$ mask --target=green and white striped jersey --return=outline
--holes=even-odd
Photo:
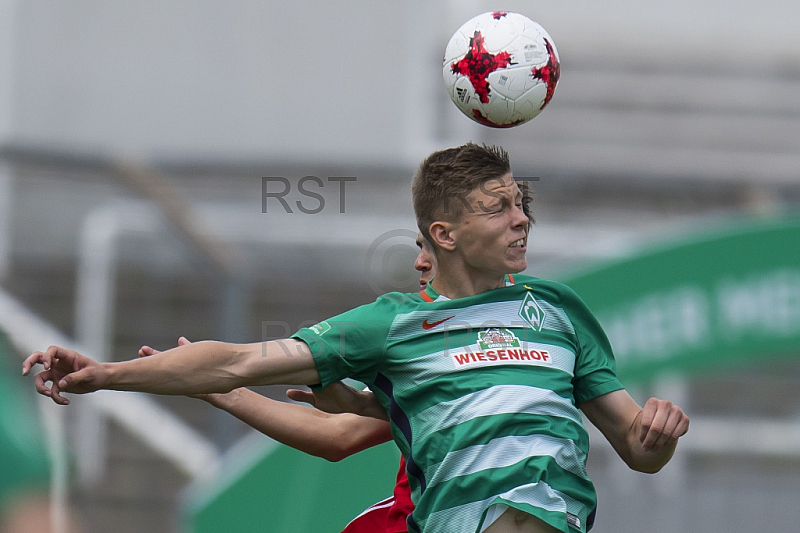
[[[430,287],[418,294],[388,293],[377,300],[295,333],[294,337],[305,341],[312,350],[323,386],[348,376],[368,384],[389,413],[394,438],[405,458],[416,509],[409,519],[410,530],[428,533],[478,532],[489,508],[497,503],[512,506],[536,516],[562,531],[586,531],[592,526],[597,496],[584,468],[589,447],[588,436],[577,407],[579,403],[622,388],[616,376],[613,355],[605,333],[587,307],[571,289],[559,283],[518,275],[504,287],[454,301],[439,295]]]

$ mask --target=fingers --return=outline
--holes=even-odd
[[[23,375],[28,375],[33,366],[37,364],[42,364],[45,370],[49,370],[52,366],[54,361],[74,358],[78,355],[77,352],[56,346],[50,346],[45,352],[35,352],[23,361],[22,369]]]
[[[688,431],[689,419],[681,409],[667,400],[660,400],[656,398],[650,398],[645,404],[642,411],[640,435],[640,440],[644,449],[648,451],[655,451],[668,443],[676,441]]]
[[[50,371],[44,371],[37,373],[34,377],[34,385],[35,389],[38,393],[50,397],[50,387],[48,387],[46,383],[52,380],[50,376]]]
[[[657,449],[656,444],[663,433],[669,416],[669,410],[672,406],[671,402],[659,400],[655,398],[650,398],[644,405],[642,413],[642,426],[640,435],[640,439],[645,450],[650,451]]]
[[[23,361],[22,372],[23,370],[23,375],[28,375],[33,366],[37,364],[42,364],[45,370],[49,370],[52,364],[54,347],[53,345],[44,352],[35,352]]]
[[[50,391],[50,395],[49,395],[54,402],[60,405],[69,405],[69,400],[60,394],[62,390],[67,388],[64,382],[66,378],[63,378],[57,382],[54,379]]]
[[[653,398],[650,398],[644,405],[641,416],[641,422],[639,438],[640,442],[645,443],[647,435],[653,423],[656,413],[656,406],[652,403]]]
[[[56,403],[60,405],[69,405],[69,400],[60,394],[62,389],[57,382],[58,380],[58,375],[51,370],[36,373],[34,381],[35,390],[40,394],[51,398]],[[52,382],[51,386],[46,385],[48,382]]]
[[[294,389],[290,389],[286,391],[287,396],[294,401],[309,403],[310,405],[315,406],[315,401],[316,397],[312,392]]]
[[[671,441],[676,440],[686,432],[679,432],[679,425],[682,419],[684,419],[682,411],[677,406],[673,406],[669,413],[663,429],[654,444],[654,449],[657,449]]]
[[[149,346],[145,345],[139,349],[138,353],[139,357],[146,357],[159,353],[159,351]]]
[[[147,345],[143,345],[138,352],[139,357],[147,357],[156,354],[161,352]],[[183,346],[192,343],[185,337],[181,336],[178,340],[178,346]]]
[[[44,354],[41,352],[35,352],[32,354],[23,361],[22,368],[22,372],[23,376],[27,376],[34,365],[39,364],[44,364]]]
[[[51,346],[43,352],[35,352],[23,362],[23,374],[27,375],[36,364],[42,364],[45,370],[35,375],[34,386],[38,393],[49,397],[59,405],[68,405],[70,401],[62,396],[62,392],[78,393],[80,394],[97,390],[100,386],[98,379],[100,365],[94,361],[81,355],[77,352],[55,346]]]

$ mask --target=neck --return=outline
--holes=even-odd
[[[505,274],[490,274],[483,272],[473,272],[465,265],[447,265],[445,260],[445,264],[439,263],[439,271],[431,283],[432,287],[440,294],[452,299],[470,296],[505,286]]]

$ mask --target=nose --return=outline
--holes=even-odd
[[[420,253],[416,259],[414,263],[414,268],[418,271],[423,275],[430,271],[432,267],[430,261],[425,259]]]
[[[513,212],[513,223],[515,228],[521,226],[527,228],[528,226],[529,220],[522,207],[520,206],[514,205]]]

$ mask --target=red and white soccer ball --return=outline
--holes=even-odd
[[[520,125],[536,117],[551,100],[560,76],[560,64],[556,48],[551,37],[540,25],[521,14],[503,11],[495,11],[477,16],[466,23],[453,35],[446,48],[443,65],[443,78],[449,95],[455,104],[466,116],[486,126],[505,128]]]

